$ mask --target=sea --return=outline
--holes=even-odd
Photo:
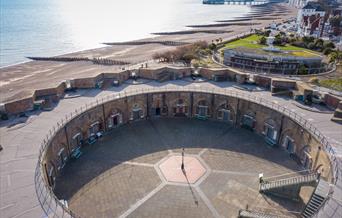
[[[152,37],[151,32],[166,32],[190,29],[186,25],[209,24],[219,20],[230,19],[248,14],[251,9],[245,5],[208,5],[202,4],[202,0],[0,0],[0,68],[28,61],[27,56],[52,56],[94,48],[103,47],[103,42],[118,42],[134,40],[148,37]]]

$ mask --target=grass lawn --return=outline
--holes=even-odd
[[[239,39],[235,41],[227,43],[225,46],[225,48],[235,48],[239,47],[256,48],[262,48],[266,46],[258,44],[258,40],[263,36],[261,36],[254,34],[245,38]]]
[[[239,39],[235,41],[227,43],[224,48],[231,48],[231,49],[240,47],[244,47],[252,49],[261,49],[267,46],[265,45],[261,45],[257,43],[262,36],[254,34],[245,38]],[[294,51],[290,53],[288,54],[291,55],[303,57],[309,57],[318,56],[320,55],[316,52],[312,51],[308,49],[298,47],[290,45],[287,45],[283,46],[276,46],[274,47],[278,48],[283,51]]]
[[[339,78],[335,79],[331,79],[321,80],[319,81],[319,85],[321,86],[335,90],[340,91],[342,92],[342,78]]]

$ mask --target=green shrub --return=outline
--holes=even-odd
[[[330,48],[324,48],[323,53],[325,55],[329,55],[332,51],[332,49]]]
[[[331,48],[331,49],[335,48],[335,44],[333,42],[326,40],[328,41],[324,41],[323,46],[325,48]]]
[[[264,45],[266,45],[267,40],[265,36],[261,37],[259,40],[259,44]]]
[[[306,66],[302,64],[302,66],[301,64],[298,70],[298,74],[301,75],[307,75],[308,74],[308,70]]]
[[[307,46],[307,48],[312,50],[316,48],[315,43],[314,42],[310,42]]]
[[[211,50],[215,50],[217,47],[215,43],[211,43],[209,46],[210,51]]]

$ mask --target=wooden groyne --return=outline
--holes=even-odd
[[[102,44],[109,45],[138,45],[155,44],[159,44],[167,46],[180,46],[190,44],[185,42],[169,41],[154,41],[150,40],[152,41],[138,41],[120,42],[114,42],[104,43]]]
[[[90,59],[89,58],[77,57],[26,57],[29,59],[37,61],[53,61],[68,62],[85,61],[90,61]]]
[[[83,61],[92,62],[93,64],[102,65],[125,65],[132,64],[129,62],[120,60],[116,60],[105,58],[95,58],[91,59],[86,57],[26,57],[29,59],[36,61],[48,61],[67,62],[72,62]]]
[[[92,62],[95,64],[102,65],[127,65],[132,63],[125,61],[115,60],[103,58],[94,58],[93,60],[92,58]]]
[[[235,26],[246,26],[255,25],[259,25],[262,23],[255,23],[257,22],[253,23],[250,22],[246,23],[242,23],[236,22],[238,23],[231,22],[233,23],[221,23],[215,24],[199,25],[191,25],[186,27],[197,28],[201,28],[205,27],[203,28],[212,27],[218,27]]]
[[[163,32],[151,33],[154,35],[179,35],[194,34],[198,33],[215,34],[219,34],[230,33],[234,31],[215,30],[189,30],[187,31],[183,31],[167,32]]]
[[[214,21],[219,23],[222,22],[232,22],[230,23],[236,22],[249,21],[253,19],[250,18],[240,18],[236,19],[232,19],[226,20],[222,20]]]

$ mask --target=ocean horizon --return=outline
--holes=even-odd
[[[186,25],[208,24],[213,23],[217,20],[230,19],[248,14],[251,9],[245,5],[204,5],[201,0],[146,0],[142,1],[134,0],[129,1],[107,0],[88,1],[80,0],[69,1],[65,0],[1,0],[0,61],[0,68],[28,61],[27,56],[54,56],[84,50],[103,47],[103,42],[118,42],[136,40],[154,36],[150,33],[184,30],[188,29]]]

